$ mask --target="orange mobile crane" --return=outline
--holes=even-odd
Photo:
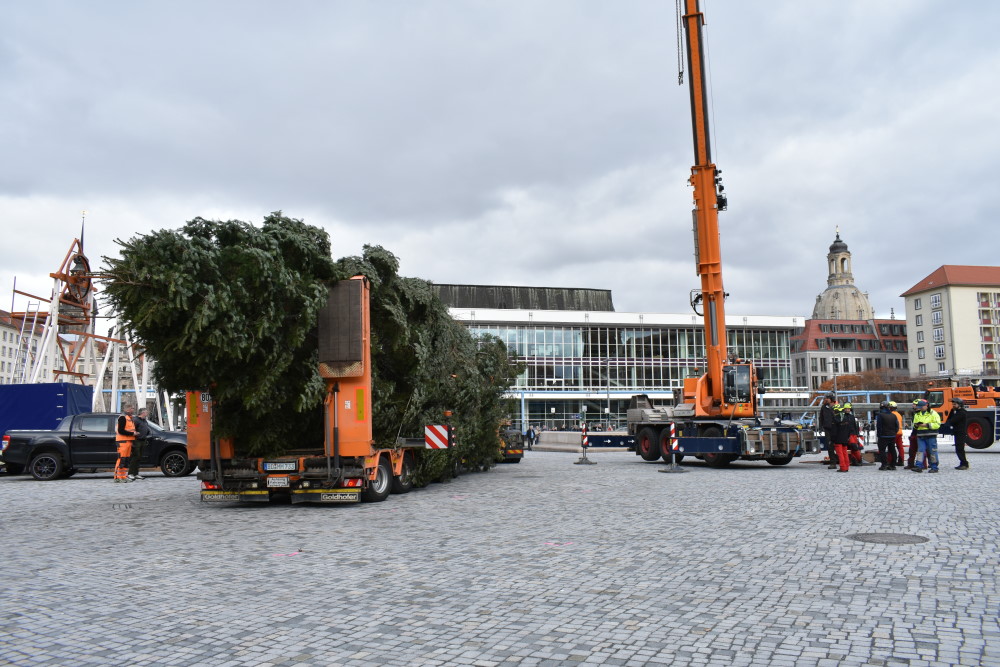
[[[728,356],[721,254],[718,213],[728,207],[720,172],[712,160],[709,131],[703,31],[704,17],[697,0],[685,0],[684,23],[686,38],[695,161],[689,181],[694,191],[694,236],[697,272],[701,280],[701,288],[691,292],[691,306],[704,320],[706,371],[700,378],[685,378],[677,405],[671,408],[654,408],[646,395],[633,397],[628,414],[629,434],[635,436],[635,451],[646,460],[694,455],[712,465],[723,466],[738,458],[763,459],[775,465],[787,464],[796,456],[819,449],[819,442],[814,433],[787,421],[763,427],[758,418],[758,377],[753,362]]]
[[[1000,420],[997,415],[1000,410],[1000,388],[995,387],[988,389],[984,387],[968,386],[932,385],[925,391],[924,398],[929,401],[930,407],[941,415],[942,422],[946,421],[953,409],[953,399],[960,399],[964,402],[967,414],[966,431],[967,444],[974,449],[986,449],[1000,439]],[[950,433],[951,427],[941,430],[945,434]]]
[[[369,302],[369,286],[366,279],[357,277],[339,282],[330,287],[327,303],[319,315],[319,351],[320,373],[326,386],[324,435],[322,449],[293,450],[280,457],[246,457],[238,455],[236,444],[232,440],[215,437],[212,431],[212,398],[208,391],[188,392],[188,456],[198,464],[202,501],[266,502],[274,498],[288,498],[293,502],[344,503],[382,501],[391,493],[404,493],[412,489],[412,473],[415,463],[414,448],[424,448],[424,440],[403,440],[393,449],[374,448],[371,411],[372,379]]]

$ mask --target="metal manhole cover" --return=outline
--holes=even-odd
[[[916,544],[928,542],[929,538],[917,535],[892,533],[861,533],[857,534],[848,535],[849,538],[858,541],[883,544]]]

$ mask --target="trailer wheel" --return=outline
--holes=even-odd
[[[993,444],[992,433],[989,422],[986,418],[975,416],[969,416],[967,422],[966,430],[967,438],[967,444],[971,447],[977,449],[984,449]]]
[[[792,462],[794,456],[785,456],[787,457],[776,458],[772,458],[766,459],[769,464],[777,466],[782,466],[787,465]]]
[[[659,440],[657,431],[651,427],[644,427],[639,432],[636,439],[636,450],[644,461],[657,461],[660,457]]]
[[[672,455],[674,458],[674,462],[679,464],[683,458],[683,454],[677,453],[674,452],[670,441],[670,432],[669,428],[665,428],[660,432],[659,443],[659,448],[660,456],[664,462],[670,464]]]
[[[392,478],[391,493],[398,494],[408,493],[413,487],[413,469],[412,456],[408,453],[404,453],[400,476]]]
[[[361,500],[364,502],[380,502],[385,500],[389,496],[393,476],[391,468],[387,461],[385,456],[380,456],[375,479],[368,481],[368,486],[361,492]]]

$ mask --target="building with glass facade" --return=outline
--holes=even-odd
[[[592,429],[623,426],[631,395],[645,393],[657,404],[672,404],[674,391],[680,389],[685,378],[703,375],[705,354],[702,317],[693,315],[574,310],[535,310],[504,308],[463,307],[449,302],[451,315],[477,335],[489,334],[500,338],[526,367],[510,391],[520,404],[519,414],[511,416],[520,424],[529,423],[549,429],[570,428],[586,420]],[[729,353],[755,360],[765,387],[791,389],[790,337],[803,326],[805,317],[731,316],[727,318]]]

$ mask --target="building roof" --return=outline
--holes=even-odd
[[[857,320],[811,319],[806,321],[803,329],[791,337],[791,342],[802,341],[800,351],[804,352],[821,350],[817,344],[817,339],[830,340],[836,339],[847,340],[890,340],[907,341],[905,320],[889,319]],[[866,326],[866,332],[843,331],[839,330],[844,325],[857,325]],[[838,327],[838,331],[822,331],[822,325],[832,325]],[[889,333],[882,334],[879,329],[880,325],[889,325]],[[897,326],[899,333],[893,334],[891,329],[893,325]],[[903,351],[891,351],[890,353],[905,355]],[[823,350],[827,352],[838,352],[835,350]],[[880,350],[869,350],[874,353]],[[870,325],[871,331],[867,330]]]
[[[1000,267],[992,266],[943,265],[899,296],[904,297],[949,285],[978,285],[996,287],[1000,287]]]
[[[504,309],[590,311],[614,312],[611,290],[577,288],[472,285],[440,284],[432,283],[431,288],[444,304],[450,308]]]
[[[518,326],[589,326],[656,327],[704,327],[704,317],[693,314],[646,313],[562,311],[546,310],[474,309],[453,307],[448,309],[455,320],[468,325],[494,326],[499,325]],[[766,329],[794,329],[802,326],[807,318],[800,316],[744,316],[727,314],[725,319],[727,328],[733,330],[745,328]]]

